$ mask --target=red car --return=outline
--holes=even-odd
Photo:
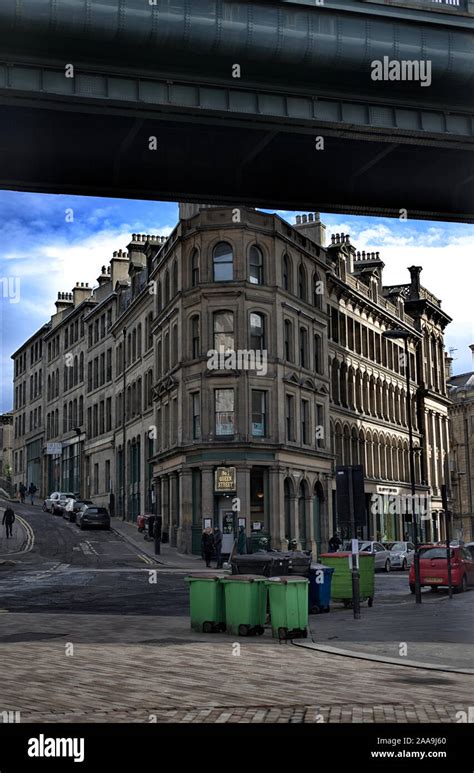
[[[448,573],[447,552],[445,547],[434,545],[422,545],[420,549],[420,586],[430,586],[433,591],[442,586],[448,586]],[[470,552],[462,546],[450,547],[451,557],[451,582],[456,591],[463,592],[470,586],[474,586],[474,560]],[[410,592],[415,593],[415,568],[413,563],[410,568],[409,577]]]

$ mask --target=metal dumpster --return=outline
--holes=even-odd
[[[331,589],[331,601],[342,601],[346,607],[352,606],[352,575],[349,560],[351,552],[345,552],[327,553],[320,555],[321,562],[326,566],[331,567],[335,570],[332,578]],[[359,555],[360,589],[360,601],[368,600],[368,607],[373,606],[374,590],[374,555],[362,551]]]

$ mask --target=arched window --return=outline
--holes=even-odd
[[[79,372],[78,365],[78,357],[76,356],[74,357],[73,370],[73,382],[74,386],[77,385],[78,381]]]
[[[342,436],[342,429],[339,423],[335,427],[335,447],[336,465],[343,465],[343,459]]]
[[[220,242],[214,247],[213,254],[213,281],[217,282],[233,280],[233,255],[232,248],[227,242]]]
[[[139,323],[137,329],[137,357],[141,357],[142,353],[142,327],[141,323]]]
[[[172,297],[174,297],[178,292],[178,264],[176,260],[175,260],[173,264],[172,271]]]
[[[84,381],[84,354],[82,351],[80,355],[79,366],[79,381],[82,382]]]
[[[163,367],[165,374],[169,369],[169,364],[170,360],[169,355],[170,354],[169,347],[169,334],[167,331],[164,336],[164,342],[163,346],[164,350]]]
[[[307,328],[301,327],[299,332],[300,348],[300,366],[304,368],[309,368],[308,353],[308,333]]]
[[[225,352],[234,350],[234,316],[232,311],[219,311],[214,313],[213,320],[214,348],[217,352],[221,351]]]
[[[192,359],[197,359],[200,355],[200,333],[199,316],[195,314],[190,320],[190,328],[191,350],[191,355]]]
[[[162,295],[162,286],[161,281],[157,281],[157,311],[159,312],[161,311],[163,306]]]
[[[164,305],[165,307],[168,303],[170,299],[170,279],[169,272],[170,271],[166,270],[164,280]]]
[[[199,253],[197,249],[194,249],[191,254],[190,263],[190,269],[191,287],[197,287],[199,284],[200,278],[199,257]]]
[[[157,357],[156,361],[157,367],[157,376],[161,378],[163,365],[162,364],[162,343],[160,339],[157,343]]]
[[[252,312],[250,315],[250,349],[254,351],[260,351],[265,349],[265,337],[264,316],[261,314]]]
[[[317,374],[323,374],[322,346],[322,339],[320,335],[316,334],[314,337],[314,369]]]
[[[136,362],[135,361],[137,357],[137,335],[136,330],[135,328],[132,332],[132,352],[131,356],[132,362]]]
[[[284,352],[285,360],[289,362],[294,362],[293,347],[293,324],[288,320],[284,320]]]
[[[172,366],[176,365],[178,358],[178,326],[179,325],[175,324],[172,329],[172,337],[171,341],[172,343],[171,358],[171,362]]]
[[[84,400],[83,396],[80,396],[79,401],[79,408],[78,423],[79,428],[83,425],[84,421]]]
[[[283,267],[282,275],[282,279],[283,289],[289,292],[292,292],[291,262],[289,257],[286,253],[283,257],[283,262],[282,269]]]
[[[257,246],[253,245],[250,249],[249,260],[249,281],[254,284],[263,284],[263,256],[261,250]]]
[[[307,300],[307,282],[306,271],[303,263],[300,263],[298,269],[298,294],[299,298],[305,301]]]

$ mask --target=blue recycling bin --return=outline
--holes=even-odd
[[[310,568],[309,577],[309,593],[308,595],[309,613],[330,612],[331,587],[332,575],[335,569],[322,564],[312,563]]]

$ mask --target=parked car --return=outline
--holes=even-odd
[[[438,545],[423,545],[420,549],[420,583],[422,587],[429,586],[436,592],[439,587],[448,586],[448,572],[447,549]],[[452,586],[459,592],[463,592],[470,586],[474,586],[474,559],[469,550],[464,546],[450,547],[451,565],[451,576]],[[414,564],[411,565],[409,575],[409,585],[411,593],[415,593],[415,581]]]
[[[474,542],[469,542],[465,544],[465,548],[470,552],[474,559]]]
[[[94,505],[88,505],[79,511],[76,516],[76,523],[82,531],[84,528],[97,528],[110,529],[110,517],[107,508]]]
[[[64,492],[54,491],[49,497],[44,500],[42,509],[46,512],[50,512],[54,514],[61,512],[60,507],[69,498],[73,498],[77,495],[71,492]]]
[[[382,543],[375,541],[369,541],[359,540],[359,552],[367,552],[374,555],[374,566],[375,570],[382,570],[389,572],[391,568],[391,559],[390,552],[386,549]],[[343,543],[342,551],[351,551],[351,541],[349,540]]]
[[[390,554],[391,568],[398,568],[405,570],[410,567],[414,559],[415,551],[414,544],[406,541],[398,541],[396,542],[383,542],[384,547],[388,550]]]
[[[81,510],[90,505],[94,504],[91,500],[83,499],[68,499],[62,513],[63,517],[71,522],[75,522],[77,515]]]

